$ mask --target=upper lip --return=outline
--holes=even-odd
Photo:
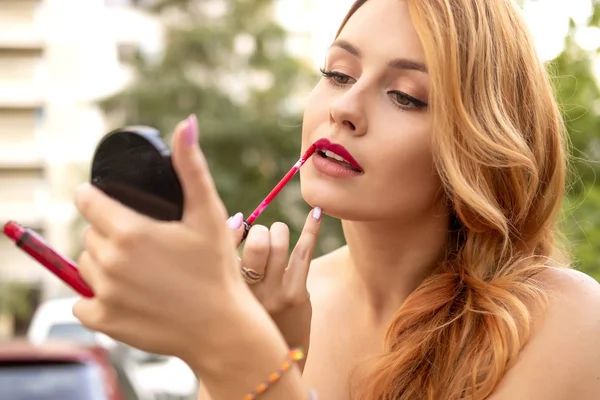
[[[359,163],[357,162],[351,154],[344,146],[330,142],[327,138],[323,138],[318,140],[313,144],[315,147],[315,151],[324,151],[328,150],[341,157],[353,167],[358,170],[362,172],[363,170]]]

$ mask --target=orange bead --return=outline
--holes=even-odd
[[[265,383],[262,383],[257,387],[255,391],[258,393],[263,393],[268,389],[269,385]]]
[[[293,362],[300,360],[304,358],[304,353],[302,349],[291,349],[288,355],[288,359],[283,362],[279,371],[276,372],[269,375],[268,381],[257,386],[254,392],[243,397],[243,400],[256,400],[257,395],[261,394],[267,391],[270,386],[278,381],[281,377],[283,373],[290,369]]]

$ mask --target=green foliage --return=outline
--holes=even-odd
[[[31,286],[27,284],[16,282],[4,282],[0,284],[0,315],[7,314],[13,315],[17,318],[26,318],[30,316],[33,311],[31,301],[30,303],[31,290]]]
[[[600,282],[600,187],[597,185],[590,187],[579,195],[573,194],[566,199],[565,206],[566,213],[563,223],[563,230],[567,238],[570,246],[575,257],[575,267],[587,273]]]
[[[573,191],[578,193],[584,190],[588,186],[595,184],[597,174],[600,172],[600,164],[597,158],[600,141],[600,91],[592,67],[592,58],[595,52],[587,52],[577,45],[573,38],[575,30],[572,26],[571,33],[567,38],[565,49],[559,56],[549,64],[549,70],[553,76],[557,94],[560,102],[567,127],[571,144],[572,187]]]
[[[553,76],[558,98],[562,108],[569,135],[571,150],[571,171],[569,192],[565,201],[564,212],[565,216],[562,227],[573,257],[576,267],[600,281],[600,187],[596,180],[600,170],[600,91],[593,67],[598,51],[585,51],[574,40],[578,27],[571,21],[569,34],[565,41],[565,50],[549,64],[549,70]],[[600,22],[600,4],[594,1],[594,11],[588,22],[589,26],[598,26]]]
[[[226,7],[219,12],[211,9],[209,1],[178,0],[160,0],[150,9],[165,22],[167,29],[166,49],[158,59],[139,53],[133,63],[139,79],[125,91],[103,102],[104,110],[123,115],[123,124],[142,124],[154,126],[166,135],[191,112],[198,116],[201,132],[200,141],[221,196],[231,214],[240,211],[248,216],[300,156],[301,112],[291,107],[296,93],[306,94],[316,81],[317,75],[304,63],[286,53],[286,32],[272,20],[274,0],[223,1]],[[285,222],[290,226],[292,241],[296,241],[309,209],[300,196],[296,178],[265,211],[257,222],[268,225],[278,220]],[[338,224],[326,219],[321,235],[332,240],[337,244],[340,237]]]

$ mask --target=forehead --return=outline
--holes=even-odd
[[[409,57],[416,61],[425,62],[423,49],[413,24],[406,1],[402,0],[369,0],[359,8],[344,27],[338,38],[348,41],[360,48],[367,58],[375,57],[380,58],[384,61],[398,57]]]

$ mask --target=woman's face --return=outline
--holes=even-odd
[[[328,215],[347,220],[378,220],[415,218],[432,211],[432,207],[439,201],[441,184],[433,165],[430,143],[432,127],[429,109],[429,79],[423,50],[411,20],[406,3],[398,0],[369,0],[352,16],[330,49],[324,67],[324,76],[311,93],[304,116],[302,144],[304,150],[320,139],[328,139],[331,143],[342,145],[358,163],[360,170],[325,158],[318,152],[301,169],[302,196],[310,205],[322,207]]]

